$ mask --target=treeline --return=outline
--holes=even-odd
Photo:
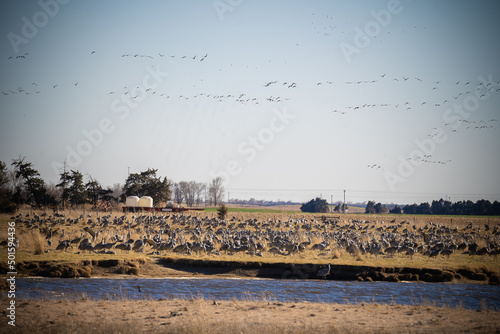
[[[259,200],[254,199],[256,198],[250,198],[249,200],[237,199],[231,198],[233,199],[229,199],[228,203],[231,204],[247,205],[258,206],[271,206],[292,205],[298,205],[303,203],[288,201],[283,201],[279,200],[275,201]]]
[[[129,174],[123,187],[118,182],[111,187],[104,187],[89,174],[82,174],[79,170],[67,169],[65,164],[60,174],[59,184],[46,183],[31,163],[26,161],[25,156],[13,160],[9,169],[4,161],[0,161],[0,212],[14,213],[21,204],[27,204],[37,207],[48,207],[59,208],[72,207],[91,203],[94,207],[107,208],[125,201],[127,196],[151,196],[155,205],[159,205],[174,198],[177,203],[185,202],[189,206],[203,202],[209,205],[220,205],[224,197],[223,181],[220,177],[207,184],[198,183],[194,181],[174,183],[165,177],[157,176],[157,169],[149,168],[145,171]]]
[[[384,205],[380,203],[375,204],[375,201],[369,201],[366,206],[365,213],[387,213],[400,214],[402,213],[415,215],[415,214],[438,215],[489,215],[493,216],[500,215],[500,202],[496,201],[492,203],[488,200],[481,199],[475,202],[468,200],[453,202],[441,199],[439,200],[435,200],[430,204],[427,202],[416,204],[406,205],[402,207],[396,205],[390,210]]]

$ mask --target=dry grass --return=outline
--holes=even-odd
[[[44,254],[47,247],[47,242],[44,236],[40,233],[38,229],[33,230],[21,232],[19,235],[19,250],[26,253],[30,254],[39,255]]]

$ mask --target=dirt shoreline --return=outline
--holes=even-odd
[[[86,277],[119,277],[123,276],[144,277],[176,277],[203,276],[216,278],[225,277],[231,277],[289,279],[317,279],[317,272],[325,267],[325,265],[311,264],[276,263],[230,261],[200,260],[181,258],[157,257],[159,258],[144,258],[125,260],[83,260],[71,262],[67,261],[33,261],[21,262],[17,264],[18,277],[25,277],[32,276],[69,278]],[[387,281],[396,282],[403,281],[426,282],[452,282],[456,283],[465,282],[500,285],[500,274],[484,268],[472,269],[468,268],[446,269],[413,268],[409,267],[391,268],[364,266],[340,265],[332,264],[331,274],[324,278],[329,280],[358,281]],[[0,265],[0,270],[3,275],[8,272],[7,268]]]
[[[266,332],[266,334],[279,333],[308,333],[312,332],[325,333],[461,333],[465,332],[484,333],[495,333],[500,331],[499,311],[481,310],[476,311],[459,308],[442,308],[429,305],[414,305],[410,306],[371,304],[333,304],[298,302],[278,302],[266,300],[242,301],[238,300],[220,301],[200,299],[169,299],[134,301],[130,300],[110,301],[95,301],[82,299],[74,301],[58,301],[18,300],[16,310],[16,327],[0,326],[0,333],[52,332],[57,333],[137,333],[142,332],[197,333],[245,333]]]

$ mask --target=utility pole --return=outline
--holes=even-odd
[[[128,176],[130,176],[130,167],[128,167]]]
[[[62,189],[62,205],[64,209],[65,207],[65,198],[67,194],[66,189],[67,181],[66,162],[66,158],[64,161],[63,170],[62,183],[61,181]]]
[[[228,190],[228,199],[227,203],[229,204],[230,198],[230,193]]]
[[[345,214],[345,210],[346,206],[345,197],[346,190],[344,190],[344,196],[343,211],[344,215]]]
[[[333,212],[333,195],[331,195],[331,203],[330,212]]]

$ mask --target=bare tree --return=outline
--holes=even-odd
[[[174,200],[178,205],[182,204],[183,198],[183,194],[179,183],[176,183],[174,186]]]
[[[209,184],[207,183],[208,184],[204,184],[204,195],[203,193],[204,198],[205,206],[210,206],[212,205],[211,201],[211,197],[209,191]]]
[[[222,177],[218,177],[214,179],[213,179],[209,185],[208,191],[210,200],[212,205],[216,206],[222,202],[223,202],[224,195],[225,189],[224,191],[223,181]]]
[[[178,183],[179,188],[183,198],[186,203],[186,205],[191,206],[190,186],[189,182],[185,181],[182,181]]]
[[[114,183],[112,188],[112,193],[111,195],[119,201],[120,201],[121,198],[123,194],[122,185],[119,183]]]
[[[204,198],[204,194],[206,193],[206,185],[202,183],[197,183],[196,186],[196,203],[199,207]]]
[[[188,184],[188,193],[186,197],[187,199],[188,205],[192,207],[194,205],[196,198],[197,187],[197,183],[194,181],[190,181]]]

